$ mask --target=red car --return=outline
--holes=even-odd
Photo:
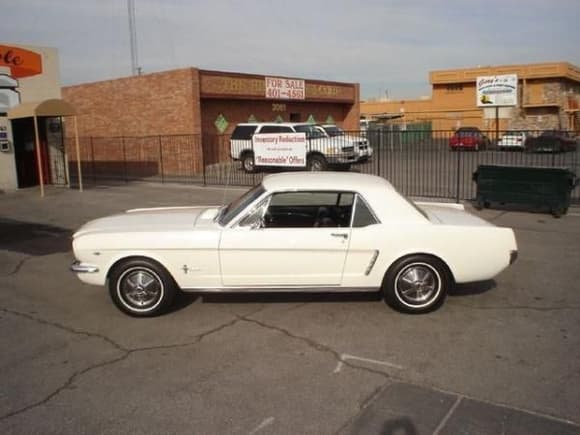
[[[487,149],[490,144],[490,140],[476,127],[462,127],[457,129],[449,141],[450,150],[455,151],[463,149],[479,151],[478,150]]]

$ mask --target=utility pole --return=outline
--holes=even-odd
[[[141,75],[141,69],[138,64],[137,37],[136,31],[135,8],[134,0],[128,0],[129,32],[130,30],[130,43],[131,59],[132,75]]]

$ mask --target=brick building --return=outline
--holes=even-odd
[[[513,74],[517,76],[518,86],[517,105],[513,107],[501,107],[498,111],[499,129],[529,130],[562,129],[580,131],[579,107],[580,103],[580,68],[565,62],[518,65],[495,66],[459,69],[430,71],[429,76],[432,87],[432,97],[422,99],[406,100],[365,101],[361,103],[361,115],[368,118],[388,118],[403,115],[394,122],[409,123],[419,122],[430,123],[433,130],[451,130],[463,126],[474,126],[484,129],[494,129],[496,125],[496,112],[494,108],[482,108],[477,105],[476,78],[483,76],[492,76]]]
[[[358,129],[359,115],[359,84],[272,77],[259,75],[210,71],[192,68],[169,71],[66,87],[62,89],[63,99],[76,108],[82,145],[83,160],[111,167],[123,161],[123,165],[146,161],[151,162],[150,169],[141,163],[139,171],[150,172],[162,163],[164,172],[174,175],[198,174],[205,165],[229,159],[229,135],[237,123],[253,121],[328,122],[336,123],[348,129]]]

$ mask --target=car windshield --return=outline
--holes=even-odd
[[[324,126],[322,127],[326,132],[329,136],[333,137],[338,136],[342,136],[346,133],[339,127],[334,125],[332,126]]]
[[[295,126],[295,131],[301,133],[305,133],[308,139],[325,137],[325,135],[324,130],[317,126],[311,125],[298,125],[300,126]]]
[[[216,219],[221,226],[225,226],[236,216],[249,205],[264,193],[266,191],[260,183],[238,198],[234,200],[227,205],[222,207]]]

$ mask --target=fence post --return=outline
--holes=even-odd
[[[456,152],[457,158],[457,163],[456,184],[456,201],[454,202],[459,203],[460,201],[460,187],[461,167],[461,150],[457,148]]]
[[[124,176],[126,183],[128,183],[127,164],[126,152],[125,139],[124,137],[121,138],[122,140],[123,155],[124,161]]]
[[[158,136],[159,152],[160,162],[161,176],[162,184],[164,184],[165,177],[164,176],[164,171],[163,156],[162,143],[161,139],[161,135]]]
[[[370,140],[374,132],[375,134],[375,140],[373,141],[376,146],[376,151],[377,155],[373,157],[376,159],[377,169],[377,175],[382,176],[381,171],[381,161],[382,155],[381,157],[382,140],[376,140],[376,134],[378,130],[373,131],[368,129],[368,126],[367,129],[367,134],[368,138],[367,141],[367,145],[370,149],[371,140]]]
[[[96,181],[95,159],[94,153],[94,149],[93,136],[90,136],[91,157],[91,163],[93,179],[93,183],[96,187],[97,182]]]
[[[203,186],[207,186],[206,171],[206,163],[205,148],[204,144],[206,143],[206,139],[204,139],[208,136],[200,135],[201,142],[200,146],[201,152],[202,172],[203,180]]]

